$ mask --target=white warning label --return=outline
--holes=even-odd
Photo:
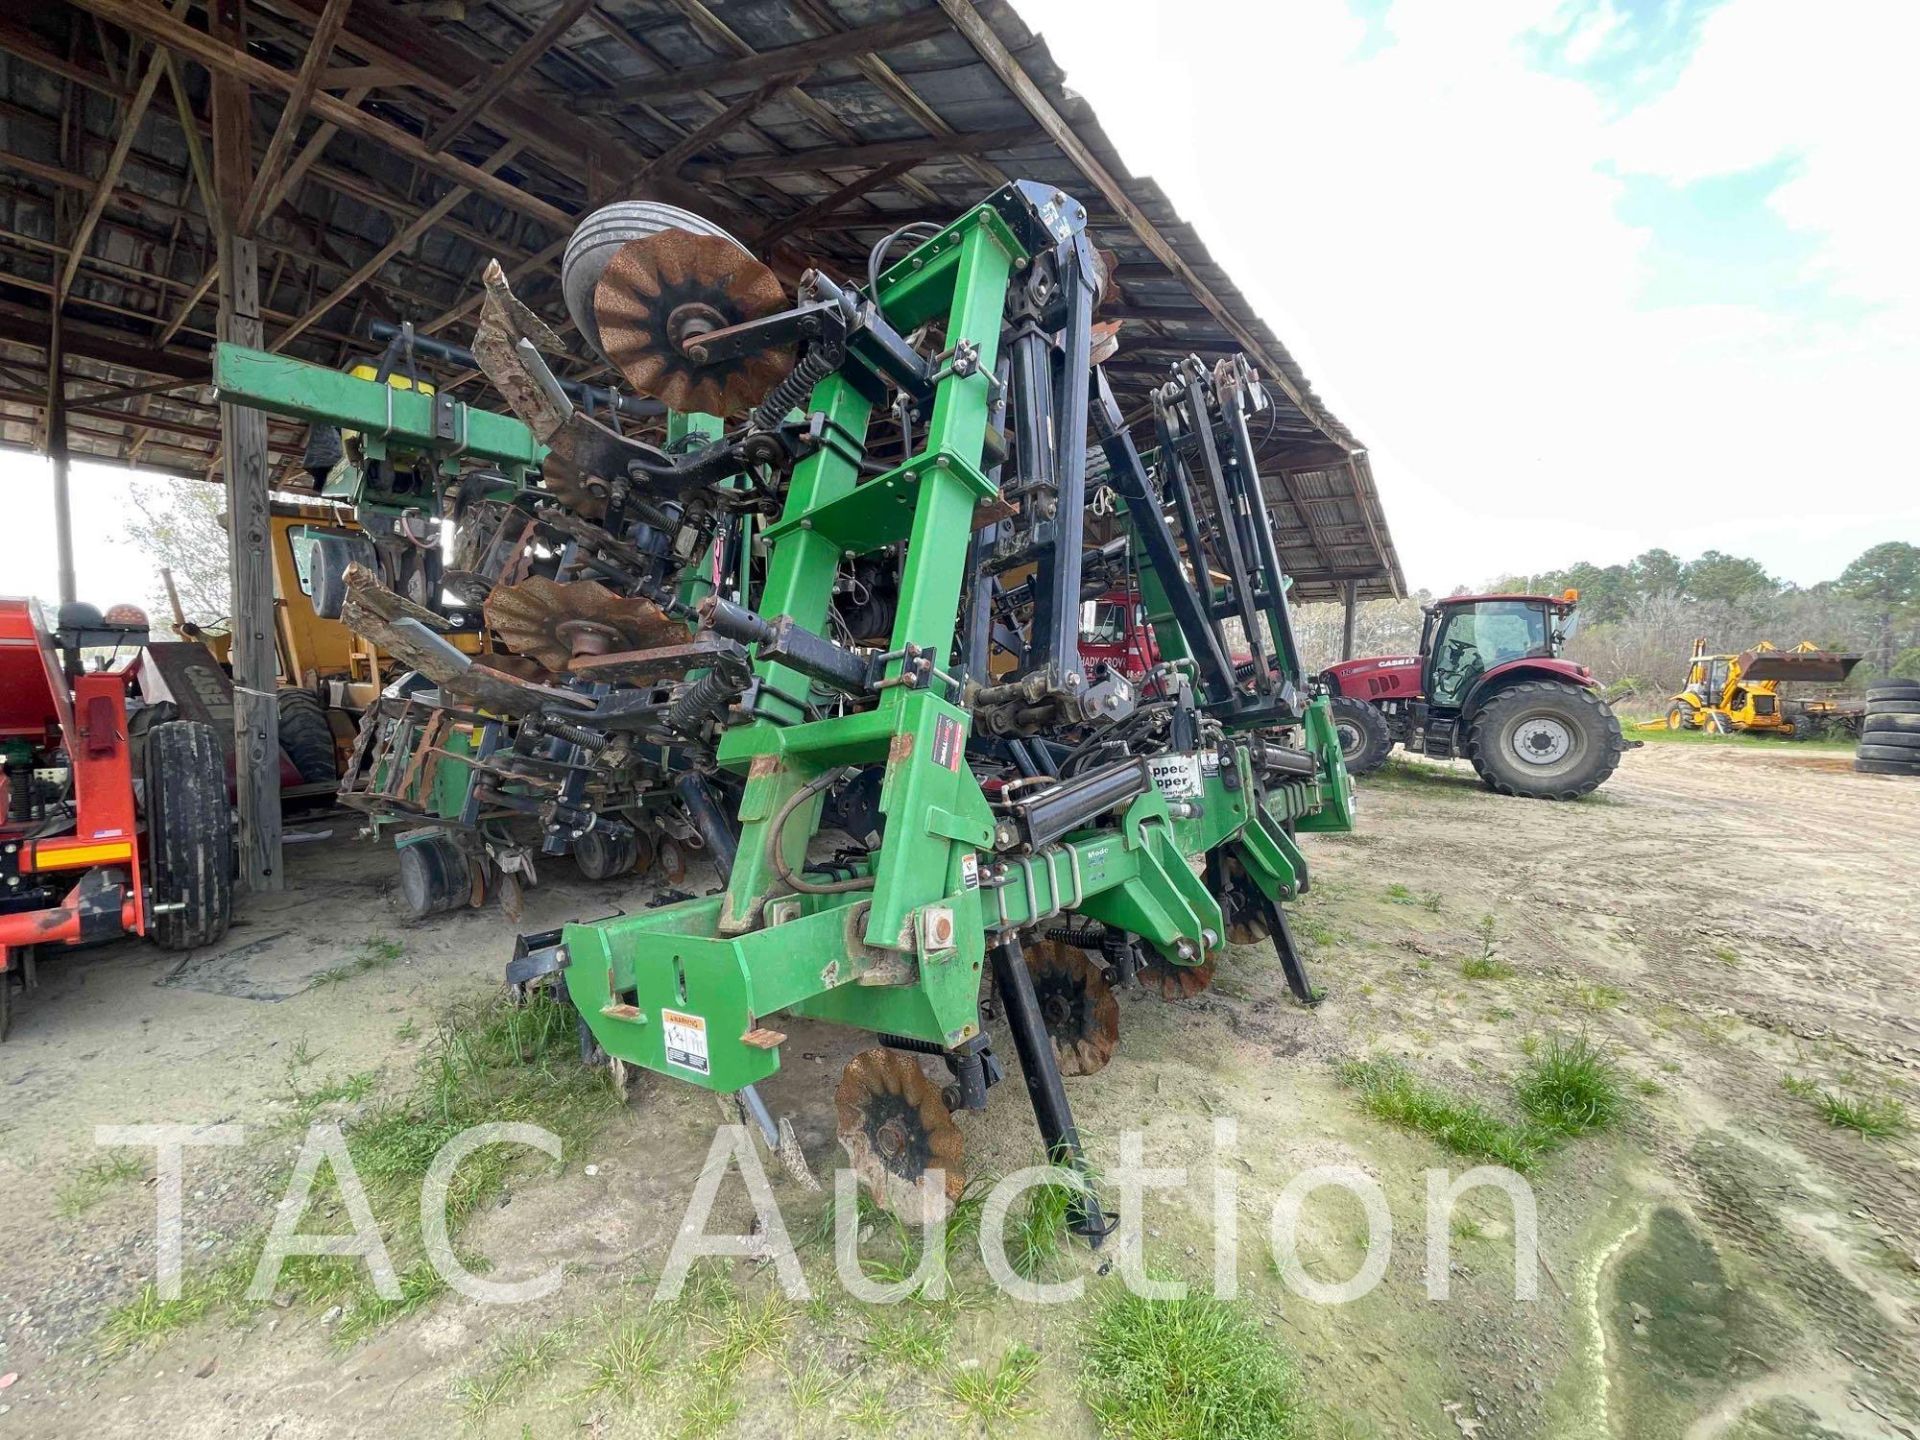
[[[710,1074],[710,1067],[706,1020],[702,1017],[664,1009],[660,1012],[665,1044],[665,1056],[669,1063],[702,1075]]]
[[[1199,757],[1191,752],[1158,756],[1150,760],[1150,772],[1156,786],[1166,799],[1196,799],[1202,792],[1201,765]]]

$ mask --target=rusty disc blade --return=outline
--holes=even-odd
[[[795,359],[790,345],[771,346],[712,364],[699,364],[688,354],[701,334],[762,318],[785,308],[788,299],[776,276],[731,238],[668,229],[624,244],[609,261],[594,292],[594,310],[604,352],[636,393],[660,399],[671,411],[733,416],[752,408],[790,371]]]
[[[1119,1008],[1102,969],[1082,949],[1056,941],[1039,941],[1027,949],[1026,958],[1042,1017],[1049,1032],[1062,1075],[1089,1075],[1102,1070],[1111,1058],[1118,1039]]]
[[[649,600],[621,596],[593,581],[559,582],[536,575],[516,585],[495,587],[485,603],[486,622],[500,644],[517,654],[529,656],[551,671],[564,673],[574,658],[645,649],[686,640],[686,628]]]
[[[1211,959],[1195,965],[1174,964],[1151,955],[1137,972],[1143,987],[1168,1002],[1189,998],[1206,990],[1213,982],[1215,967]]]
[[[844,1070],[835,1094],[838,1136],[853,1169],[876,1204],[911,1224],[942,1220],[964,1189],[963,1140],[937,1090],[911,1055],[877,1047],[857,1055]]]

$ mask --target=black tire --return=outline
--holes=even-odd
[[[398,846],[399,893],[403,907],[412,919],[423,919],[468,903],[472,892],[472,879],[465,855],[449,837],[436,833]]]
[[[1861,758],[1888,761],[1920,763],[1920,736],[1882,736],[1867,737],[1856,748],[1856,757]]]
[[[597,828],[588,831],[574,842],[573,853],[577,868],[585,879],[599,881],[626,874],[634,869],[640,853],[638,838],[630,831],[623,835]]]
[[[1525,680],[1495,694],[1475,712],[1468,734],[1467,757],[1488,786],[1499,793],[1526,798],[1571,799],[1592,792],[1614,772],[1625,747],[1619,720],[1595,690],[1558,682]],[[1540,759],[1524,758],[1531,751]]]
[[[1920,734],[1920,714],[1908,715],[1889,715],[1874,713],[1866,717],[1863,726],[1863,734],[1868,737],[1878,734]]]
[[[232,916],[233,817],[228,803],[224,757],[213,727],[198,722],[174,721],[154,726],[146,735],[143,796],[152,908],[147,934],[165,949],[178,950],[215,943],[226,933]]]
[[[1904,680],[1884,680],[1870,683],[1867,687],[1867,696],[1870,710],[1879,708],[1875,702],[1885,701],[1904,702],[1920,702],[1920,682]]]
[[[333,732],[324,707],[311,692],[295,687],[281,687],[277,697],[280,746],[305,783],[337,783],[339,776],[338,759]]]
[[[1869,719],[1880,716],[1911,716],[1920,715],[1920,700],[1912,701],[1881,700],[1868,703],[1865,712]]]
[[[1908,762],[1899,762],[1856,757],[1853,766],[1855,771],[1863,773],[1898,775],[1920,778],[1920,761]]]
[[[1372,705],[1352,697],[1336,696],[1331,699],[1330,708],[1347,770],[1352,776],[1363,776],[1378,770],[1391,753],[1394,741],[1385,717]]]

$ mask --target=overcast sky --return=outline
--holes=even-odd
[[[1322,398],[1368,446],[1410,585],[1438,589],[1590,559],[1604,565],[1659,545],[1689,557],[1708,547],[1747,553],[1801,585],[1830,578],[1870,543],[1920,539],[1920,466],[1909,436],[1920,374],[1920,227],[1912,144],[1920,132],[1920,91],[1909,71],[1920,44],[1920,4],[1741,0],[1560,5],[1529,0],[1286,1],[1018,0],[1136,172],[1157,178],[1302,365]],[[125,528],[124,477],[82,468],[76,483],[81,594],[104,603],[151,593],[141,557],[111,540]],[[0,590],[54,593],[51,522],[42,463],[0,451],[0,486],[17,496],[0,537]]]

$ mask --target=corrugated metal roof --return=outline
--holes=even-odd
[[[479,268],[493,255],[526,269],[517,291],[551,322],[564,323],[556,263],[540,257],[565,235],[551,217],[582,214],[666,151],[682,161],[670,179],[657,167],[641,191],[712,215],[786,271],[814,263],[842,275],[862,273],[868,247],[906,220],[949,218],[1007,177],[1049,181],[1086,203],[1097,243],[1117,258],[1122,347],[1108,369],[1130,414],[1143,419],[1145,393],[1179,357],[1248,351],[1277,401],[1261,447],[1283,553],[1301,599],[1333,598],[1350,578],[1366,597],[1405,589],[1363,447],[1318,399],[1304,373],[1153,182],[1131,177],[1092,112],[1010,5],[949,0],[448,0],[409,8],[360,0],[349,11],[320,87],[406,135],[442,139],[446,157],[478,167],[517,143],[497,172],[526,203],[470,193],[366,282],[324,302],[397,233],[448,192],[453,175],[371,135],[337,132],[260,231],[262,301],[269,345],[304,318],[287,351],[331,366],[370,348],[361,336],[369,318],[406,319],[464,342]],[[217,415],[204,392],[104,397],[203,374],[214,322],[211,237],[189,168],[179,112],[165,83],[147,110],[66,306],[73,452],[204,474],[217,445]],[[96,29],[87,10],[117,18],[118,0],[79,0],[0,25],[0,301],[0,442],[36,442],[47,308],[71,234],[125,122],[125,98],[147,63],[112,25]],[[325,0],[258,0],[247,53],[286,80],[298,70]],[[257,143],[272,134],[286,96],[279,84],[254,88]],[[198,64],[178,63],[197,131],[205,129],[207,74]],[[562,6],[577,17],[537,56],[527,43]],[[274,427],[275,449],[296,455],[297,427]],[[78,120],[63,145],[59,120],[70,91]],[[480,87],[525,61],[491,98]]]

